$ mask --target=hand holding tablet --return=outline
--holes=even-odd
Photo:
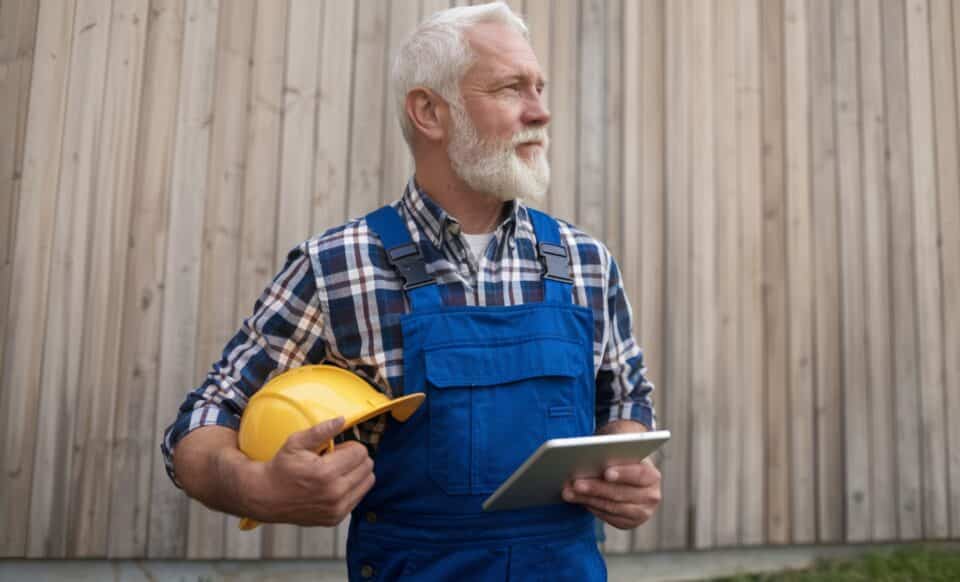
[[[619,465],[635,464],[647,457],[670,438],[669,430],[648,432],[592,436],[549,440],[542,445],[482,504],[485,512],[565,502],[562,493],[564,485],[571,479],[586,478],[601,478],[605,469]]]

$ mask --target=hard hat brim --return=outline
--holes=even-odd
[[[347,419],[347,424],[343,427],[345,429],[388,412],[399,422],[404,422],[410,418],[420,406],[425,398],[425,393],[414,393],[391,400],[375,407],[356,419]]]

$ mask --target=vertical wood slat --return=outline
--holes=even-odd
[[[884,110],[883,64],[880,5],[874,2],[859,2],[859,18],[860,118],[851,120],[860,127],[862,150],[862,206],[841,207],[844,232],[854,220],[863,230],[862,250],[849,260],[864,257],[864,282],[860,289],[852,289],[849,295],[850,313],[865,317],[864,339],[850,338],[868,343],[867,362],[856,361],[857,352],[844,353],[845,366],[850,371],[857,364],[864,365],[868,387],[865,397],[870,409],[868,430],[861,430],[870,440],[856,439],[857,425],[847,422],[848,493],[848,539],[895,539],[897,530],[895,457],[889,453],[895,450],[894,435],[893,385],[889,379],[893,377],[893,355],[890,337],[891,325],[889,198],[884,161],[886,117]],[[857,403],[848,396],[848,408],[858,421]],[[847,282],[846,278],[853,268],[844,263],[845,290],[856,281]],[[848,315],[845,319],[845,329],[859,323]],[[840,144],[843,151],[857,144],[855,134],[850,144]],[[864,531],[867,520],[872,521],[870,536]],[[844,204],[857,202],[842,196],[841,200]],[[856,496],[857,491],[864,492],[865,496]],[[861,466],[869,462],[868,470]]]
[[[960,352],[960,274],[957,269],[960,264],[960,208],[960,197],[949,188],[941,186],[941,233],[944,238],[941,265],[943,275],[944,321],[944,351],[946,359],[946,370],[947,418],[952,419],[960,417],[960,359],[950,356]],[[960,537],[960,423],[950,422],[948,426],[949,451],[948,464],[950,468],[949,480],[951,489],[950,498],[951,537]],[[957,38],[960,33],[960,9],[952,5],[952,28],[954,51],[953,55],[955,88],[954,99],[960,98],[960,43]]]
[[[812,249],[812,213],[810,179],[809,85],[808,76],[807,15],[804,0],[785,0],[784,23],[785,101],[785,143],[787,210],[787,243],[788,367],[791,482],[791,540],[806,544],[815,540],[816,492],[816,466],[815,447],[813,321],[815,316],[813,290],[808,277],[820,278],[821,274],[813,272]]]
[[[605,39],[605,103],[604,130],[606,135],[605,152],[605,186],[602,195],[604,202],[604,242],[618,260],[622,255],[623,222],[622,200],[623,130],[624,116],[623,85],[624,3],[621,1],[605,2],[605,21],[603,29],[603,35]],[[631,232],[636,223],[630,222]],[[634,197],[639,193],[633,191]]]
[[[152,0],[148,19],[146,49],[136,159],[131,162],[134,168],[129,250],[126,262],[126,286],[122,314],[121,346],[118,385],[128,387],[117,392],[114,426],[115,453],[111,497],[108,556],[112,558],[130,558],[148,556],[148,535],[151,512],[151,486],[153,473],[164,471],[157,455],[156,402],[159,370],[160,334],[143,332],[160,329],[169,180],[174,148],[176,109],[183,41],[184,8],[182,0]],[[159,412],[162,417],[170,416],[171,410]]]
[[[738,199],[738,138],[736,98],[737,65],[736,42],[737,11],[736,0],[721,0],[716,3],[712,25],[716,33],[713,40],[713,88],[715,133],[713,146],[715,163],[716,205],[715,259],[716,287],[715,343],[716,359],[713,384],[716,395],[714,405],[715,418],[715,501],[713,522],[715,546],[735,546],[738,542],[740,508],[739,503],[739,476],[743,453],[738,440],[743,423],[741,419],[743,412],[741,393],[748,384],[742,381],[743,371],[737,361],[740,321],[738,291],[742,281],[738,249],[740,234]]]
[[[715,123],[712,84],[713,53],[712,28],[713,3],[700,3],[691,5],[690,26],[690,60],[684,64],[690,69],[691,108],[689,118],[691,138],[689,153],[691,161],[689,192],[691,228],[690,331],[690,373],[691,463],[692,541],[695,548],[711,547],[714,543],[715,459],[715,418],[717,355],[717,325],[716,276],[714,254],[716,247],[715,233],[717,229],[714,136]]]
[[[39,7],[36,47],[41,58],[34,63],[24,151],[23,171],[12,262],[10,296],[2,371],[3,389],[0,393],[0,408],[3,412],[4,429],[0,457],[0,520],[9,525],[0,535],[0,557],[24,557],[29,549],[29,508],[37,438],[37,414],[40,407],[45,323],[48,311],[47,298],[51,283],[49,270],[54,258],[55,224],[59,194],[60,160],[64,145],[63,126],[69,102],[68,66],[73,46],[75,3],[46,2]]]
[[[550,124],[551,144],[550,151],[551,185],[547,200],[549,211],[560,219],[573,220],[577,213],[576,194],[578,159],[578,136],[576,118],[579,91],[577,80],[579,47],[578,20],[580,0],[571,0],[561,3],[551,4],[552,31],[551,36],[549,77],[551,81],[550,98],[552,109],[556,112]]]
[[[947,420],[945,430],[945,455],[946,477],[949,488],[946,492],[949,529],[943,536],[960,536],[960,438],[960,430],[950,412],[960,414],[960,358],[955,356],[960,353],[960,258],[960,179],[958,175],[958,123],[955,57],[953,50],[931,50],[934,102],[936,168],[937,172],[937,211],[939,222],[939,266],[941,278],[944,372],[943,370],[944,412]],[[955,47],[955,21],[957,9],[950,1],[930,0],[930,47]]]
[[[863,353],[864,297],[867,291],[863,286],[862,222],[861,193],[880,198],[875,190],[865,189],[863,185],[871,182],[867,170],[871,161],[867,157],[874,149],[863,139],[864,154],[861,158],[860,123],[870,112],[865,93],[862,100],[858,87],[858,47],[866,54],[869,48],[864,36],[858,46],[857,7],[853,2],[834,5],[834,39],[835,77],[834,97],[836,104],[837,187],[840,201],[842,290],[844,381],[844,447],[846,458],[844,495],[840,496],[844,503],[846,524],[845,541],[865,541],[870,539],[871,483],[868,467],[871,461],[871,441],[862,436],[869,434],[870,402],[867,390],[866,364]],[[869,60],[862,60],[860,71],[866,85],[871,71]]]
[[[12,137],[0,141],[0,337],[7,337],[7,311],[9,303],[12,267],[12,257],[16,234],[16,220],[23,169],[24,144],[26,135],[29,96],[34,59],[33,53],[37,30],[38,2],[29,0],[7,0],[0,3],[0,135]],[[0,370],[3,365],[3,350],[0,348]]]
[[[664,186],[668,195],[665,202],[666,227],[664,241],[667,258],[665,264],[665,296],[670,298],[671,303],[664,320],[664,352],[662,384],[670,386],[670,392],[662,394],[659,402],[662,425],[672,431],[672,441],[663,447],[662,476],[663,486],[669,493],[664,498],[658,511],[674,517],[662,521],[660,547],[664,549],[686,548],[690,534],[689,504],[691,493],[688,464],[690,437],[689,401],[688,392],[691,382],[688,353],[690,346],[690,302],[691,274],[688,262],[691,250],[690,192],[691,188],[689,159],[683,153],[690,148],[691,85],[686,64],[689,58],[688,47],[691,35],[688,23],[693,7],[689,1],[665,1],[665,148],[666,152]]]
[[[234,333],[239,323],[236,319],[237,296],[235,283],[238,271],[237,252],[243,235],[241,231],[243,192],[246,170],[246,143],[248,138],[249,94],[255,11],[254,0],[241,0],[223,4],[219,14],[216,71],[204,215],[195,369],[199,375],[218,360],[225,344]],[[199,552],[212,552],[206,556],[250,557],[260,548],[256,535],[245,535],[237,529],[238,520],[193,504],[191,508],[191,540],[205,539]],[[215,545],[221,545],[222,549],[214,550]]]
[[[858,355],[843,350],[842,334],[844,315],[842,311],[840,258],[839,203],[837,194],[836,143],[834,128],[834,100],[833,49],[830,4],[825,0],[816,0],[808,4],[809,101],[813,224],[813,255],[815,317],[813,342],[815,367],[815,426],[816,510],[811,516],[814,530],[807,533],[819,542],[839,542],[843,535],[843,496],[838,493],[844,490],[843,447],[838,445],[844,441],[842,363],[844,353],[856,359]],[[864,359],[863,319],[850,321],[850,326],[858,330],[860,361]],[[860,241],[860,229],[856,228],[850,231]],[[861,379],[866,374],[861,366]],[[852,197],[859,198],[859,192],[855,192]]]
[[[921,485],[919,383],[915,290],[912,277],[901,275],[914,272],[913,243],[913,211],[911,163],[910,141],[904,137],[910,135],[910,99],[908,93],[908,68],[906,54],[905,4],[903,0],[885,0],[882,7],[885,95],[887,126],[885,149],[887,153],[886,176],[890,194],[891,238],[892,260],[890,268],[892,276],[894,376],[895,393],[898,487],[897,491],[899,536],[901,540],[919,539],[923,533],[923,503]]]
[[[257,0],[251,76],[248,101],[250,109],[249,136],[247,143],[245,180],[243,193],[236,298],[236,322],[250,315],[254,302],[278,268],[275,257],[277,199],[280,183],[284,93],[283,88],[289,1]],[[228,556],[240,558],[263,556],[272,545],[273,525],[263,525],[255,530],[244,532],[232,529],[233,523],[228,521],[226,537]],[[244,540],[234,548],[234,540],[238,537]]]
[[[202,240],[213,107],[219,4],[217,0],[185,3],[183,55],[181,66],[173,165],[171,170],[168,238],[165,259],[162,329],[157,407],[157,435],[171,422],[184,394],[196,386],[205,371],[195,370],[197,321],[200,291]],[[150,555],[157,558],[180,558],[215,554],[222,537],[209,540],[214,548],[206,547],[207,539],[189,539],[190,531],[197,535],[196,525],[190,526],[190,517],[197,514],[189,505],[199,505],[197,501],[185,502],[183,492],[173,487],[164,472],[154,471],[151,500]]]
[[[84,330],[91,321],[87,312],[88,295],[94,291],[87,286],[87,274],[91,267],[87,241],[94,228],[94,211],[98,201],[96,157],[85,153],[99,150],[110,23],[110,3],[81,0],[77,6],[69,72],[68,103],[63,131],[63,154],[60,161],[60,194],[57,209],[43,351],[45,355],[40,380],[40,400],[37,420],[33,494],[36,501],[31,504],[28,556],[77,556],[78,531],[83,518],[73,511],[79,485],[77,459],[84,443],[77,441],[78,424],[84,418],[76,412],[86,408],[81,396],[81,375],[85,345],[71,334],[71,330]]]
[[[765,542],[765,508],[763,502],[766,486],[766,475],[764,469],[765,372],[764,287],[764,227],[761,89],[760,30],[760,0],[755,0],[737,1],[738,21],[737,26],[738,132],[741,245],[740,270],[745,279],[740,294],[740,357],[744,391],[740,445],[743,452],[739,502],[740,514],[739,542],[747,546]]]
[[[388,38],[384,71],[384,91],[385,97],[383,107],[383,177],[380,192],[380,204],[385,204],[400,197],[406,184],[413,172],[413,162],[411,154],[400,130],[397,114],[398,107],[392,85],[389,81],[393,63],[393,57],[401,45],[418,23],[418,12],[415,7],[402,4],[390,4],[388,15]],[[336,108],[331,108],[331,114],[337,114]],[[340,29],[346,28],[341,24]]]
[[[281,181],[277,208],[276,251],[276,265],[282,265],[289,251],[311,234],[313,171],[318,93],[319,54],[323,22],[323,3],[307,0],[291,0],[289,6],[284,94]]]
[[[914,229],[914,245],[920,392],[922,481],[924,537],[933,539],[946,537],[949,530],[947,498],[946,435],[945,402],[943,388],[943,359],[941,305],[941,290],[938,259],[939,233],[933,118],[932,76],[929,32],[929,6],[927,0],[908,0],[906,15],[910,110],[910,130],[913,167]]]
[[[584,0],[579,3],[578,62],[574,66],[577,92],[576,125],[579,129],[579,139],[574,142],[556,142],[556,147],[563,149],[579,146],[579,154],[576,159],[578,170],[576,188],[575,222],[588,233],[602,240],[604,236],[605,210],[604,212],[606,143],[605,126],[606,92],[605,73],[605,3],[601,0]]]
[[[68,532],[68,554],[87,557],[107,556],[111,497],[103,494],[111,487],[114,453],[113,432],[116,395],[123,387],[118,384],[117,371],[119,366],[121,322],[116,309],[123,304],[126,292],[125,267],[129,245],[132,172],[138,128],[148,9],[146,0],[114,3],[109,18],[110,32],[103,100],[103,119],[99,128],[99,147],[93,158],[96,162],[95,210],[90,222],[93,232],[90,242],[90,268],[87,274],[86,321],[81,339],[83,347],[79,381],[81,387],[89,387],[80,398],[74,443],[74,500],[70,503],[71,514],[83,517]]]
[[[766,341],[766,446],[765,450],[766,474],[766,542],[775,544],[788,543],[790,534],[790,498],[789,417],[787,321],[786,222],[786,186],[784,154],[785,147],[784,102],[783,0],[761,2],[762,95],[764,224],[764,337]]]
[[[359,216],[373,210],[380,204],[383,172],[383,127],[385,54],[387,31],[385,6],[371,2],[357,2],[352,98],[350,114],[351,119],[347,209],[349,217]],[[391,195],[398,190],[392,189]]]

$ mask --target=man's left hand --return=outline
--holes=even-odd
[[[565,501],[584,505],[596,516],[611,525],[620,529],[632,529],[646,522],[653,514],[661,499],[661,474],[651,461],[648,459],[638,463],[619,465],[607,468],[601,478],[587,478],[568,481],[563,488],[562,494]]]

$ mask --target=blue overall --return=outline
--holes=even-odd
[[[426,403],[405,424],[389,419],[375,459],[376,484],[352,513],[347,549],[349,580],[569,580],[577,582],[606,579],[606,566],[597,549],[592,515],[581,506],[569,504],[486,513],[480,505],[541,443],[550,438],[588,435],[594,432],[595,383],[593,363],[593,315],[590,309],[573,304],[568,260],[554,219],[530,209],[544,270],[544,302],[511,306],[446,307],[399,213],[389,205],[367,216],[368,224],[384,243],[390,261],[404,279],[412,311],[402,318],[405,392],[425,391]]]

